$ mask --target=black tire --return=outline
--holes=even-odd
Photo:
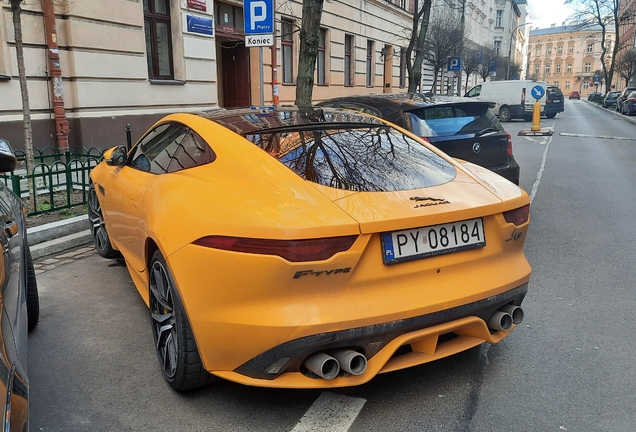
[[[555,118],[557,113],[550,113],[546,114],[546,117],[549,119]]]
[[[36,327],[39,319],[39,297],[36,276],[30,249],[27,246],[26,253],[26,300],[27,310],[28,330],[31,331]]]
[[[150,304],[150,312],[153,335],[156,350],[163,375],[166,380],[174,390],[181,391],[191,390],[214,382],[216,378],[208,373],[203,367],[195,340],[172,276],[165,260],[160,252],[156,251],[153,256],[150,265],[150,280],[149,284]]]
[[[88,197],[88,216],[91,227],[91,232],[94,242],[95,249],[102,257],[109,258],[114,258],[120,256],[120,253],[112,247],[105,225],[100,203],[93,183],[91,183],[89,188]]]
[[[511,113],[509,107],[505,106],[501,106],[499,112],[499,118],[501,122],[509,122],[511,119]]]

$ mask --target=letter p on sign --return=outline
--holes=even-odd
[[[266,20],[267,16],[266,3],[263,1],[254,1],[250,3],[250,14],[251,18],[250,23],[250,29],[257,29],[257,22],[261,22]]]

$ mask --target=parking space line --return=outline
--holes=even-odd
[[[583,134],[575,133],[571,133],[561,132],[559,135],[563,136],[572,137],[594,138],[599,139],[603,139],[626,140],[636,140],[636,137],[627,137],[615,136],[595,135]]]
[[[543,154],[542,160],[539,171],[537,172],[537,176],[532,188],[530,195],[531,204],[537,192],[538,187],[541,181],[542,175],[544,171],[550,144],[552,142],[553,136],[549,136],[546,141],[546,143]]]
[[[353,423],[366,402],[365,399],[340,395],[329,392],[323,392],[316,400],[294,428],[291,432],[347,432]]]

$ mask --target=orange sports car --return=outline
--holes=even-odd
[[[169,115],[153,125],[131,149],[119,147],[108,150],[91,175],[89,215],[96,248],[105,258],[122,254],[135,285],[149,307],[157,354],[163,375],[175,390],[188,390],[220,378],[255,386],[295,388],[329,388],[359,385],[382,373],[422,364],[487,343],[499,343],[523,318],[522,302],[527,291],[531,270],[522,250],[529,223],[529,197],[520,187],[482,167],[453,159],[404,129],[363,113],[328,109],[286,107],[274,109],[240,109]]]

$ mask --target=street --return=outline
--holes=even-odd
[[[636,208],[636,124],[617,114],[584,101],[565,101],[565,111],[552,120],[541,119],[541,127],[554,127],[553,137],[517,137],[518,130],[530,128],[530,123],[517,121],[502,124],[513,137],[514,155],[521,168],[521,185],[531,196],[531,227],[524,247],[533,271],[524,305],[525,321],[498,345],[484,345],[452,357],[405,370],[379,375],[366,385],[327,392],[255,388],[224,381],[191,393],[176,393],[163,380],[155,354],[148,310],[137,292],[122,261],[90,254],[63,265],[53,266],[38,275],[41,311],[40,322],[29,338],[30,431],[297,431],[312,430],[360,432],[385,431],[633,431],[636,424],[636,371],[634,367],[636,345],[631,342],[636,326],[632,315],[636,309],[636,241],[631,229]]]

